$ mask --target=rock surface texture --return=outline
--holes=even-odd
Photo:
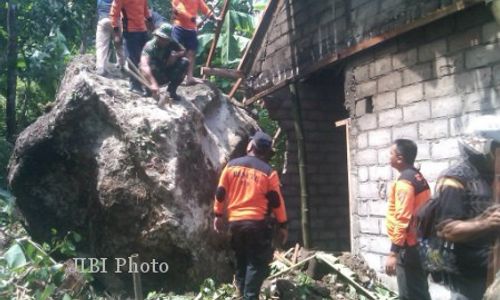
[[[100,77],[94,74],[92,57],[85,56],[75,59],[68,67],[53,108],[19,135],[9,167],[9,182],[32,235],[36,240],[48,240],[51,227],[61,232],[72,230],[85,236],[78,249],[83,255],[108,258],[112,265],[114,258],[126,258],[138,252],[142,261],[149,262],[153,260],[167,262],[171,269],[165,274],[143,274],[143,282],[157,287],[180,289],[196,284],[205,277],[222,278],[230,274],[227,248],[227,243],[211,231],[213,193],[221,170],[226,160],[243,154],[248,138],[257,128],[256,123],[242,110],[234,106],[216,89],[203,84],[179,88],[180,101],[159,109],[154,99],[136,96],[128,91],[126,81]],[[117,288],[131,288],[130,274],[121,274],[117,277],[108,274],[104,282]],[[113,273],[115,267],[107,266],[109,273]]]

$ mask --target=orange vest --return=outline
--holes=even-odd
[[[195,20],[199,11],[208,16],[210,14],[210,10],[206,4],[203,0],[172,0],[172,8],[174,19],[174,24],[181,27],[185,29],[193,30],[197,30],[197,23],[192,21]]]
[[[392,185],[389,190],[388,207],[388,211],[386,219],[387,232],[392,243],[398,247],[404,247],[405,245],[412,246],[417,244],[416,231],[416,225],[414,219],[415,214],[421,206],[430,199],[431,193],[427,182],[420,172],[413,168],[409,168],[401,172],[400,177]]]
[[[120,27],[120,16],[122,16],[124,26],[123,29],[124,32],[142,32],[147,31],[146,23],[146,19],[150,17],[147,0],[114,0],[111,8],[110,15],[113,27]]]
[[[217,189],[214,206],[215,215],[222,216],[226,210],[230,222],[234,221],[251,220],[263,220],[268,213],[272,212],[279,223],[286,223],[287,219],[285,204],[280,189],[280,183],[277,172],[273,170],[269,165],[256,157],[250,156],[246,156],[238,159],[231,160],[222,172]]]

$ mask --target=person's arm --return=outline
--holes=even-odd
[[[154,97],[158,94],[159,87],[156,79],[152,73],[149,63],[149,59],[150,59],[149,55],[143,53],[141,56],[140,63],[140,69],[147,81],[148,80],[151,84],[151,91]]]
[[[288,238],[287,217],[285,204],[284,199],[281,192],[280,183],[279,177],[276,171],[272,171],[271,175],[269,177],[269,183],[268,192],[266,193],[266,197],[274,215],[279,224],[280,236],[282,244],[285,244]]]
[[[227,194],[229,187],[229,173],[226,167],[224,169],[219,180],[218,186],[216,190],[215,196],[214,207],[213,206],[215,216],[214,221],[214,230],[217,232],[221,232],[223,223],[223,217],[226,204],[227,200]]]
[[[466,242],[491,233],[498,235],[500,235],[500,208],[496,207],[487,211],[476,218],[469,220],[457,220],[449,219],[445,220],[438,225],[438,236],[439,236],[448,241],[455,242]]]
[[[173,47],[175,51],[174,50],[172,54],[170,54],[177,58],[179,58],[185,56],[186,52],[184,47],[180,44],[177,42],[172,40],[174,47]]]

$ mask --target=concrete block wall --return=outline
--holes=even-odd
[[[382,271],[384,256],[389,251],[390,243],[386,235],[384,220],[387,204],[386,193],[389,182],[398,175],[389,167],[389,147],[394,139],[405,137],[416,141],[419,146],[417,164],[433,188],[437,176],[460,157],[457,142],[466,124],[478,116],[484,114],[500,114],[500,27],[494,23],[490,13],[484,6],[476,6],[466,11],[444,19],[394,39],[351,60],[346,68],[345,97],[352,119],[351,148],[354,207],[354,250],[363,255],[375,270]]]
[[[355,45],[365,40],[423,16],[444,6],[449,5],[460,0],[427,0],[423,1],[391,0],[282,0],[273,17],[269,30],[252,68],[252,78],[248,83],[256,90],[265,87],[301,72],[303,68],[341,50]],[[382,60],[378,65],[374,65],[371,70],[372,74],[386,73],[385,64]],[[433,51],[435,47],[443,47],[439,45],[429,45],[429,50],[421,49],[421,59]],[[452,43],[451,47],[460,47],[459,41]],[[417,59],[412,52],[407,59]],[[386,77],[386,82],[392,82],[392,78]],[[426,72],[427,67],[423,66],[421,72]],[[412,80],[410,74],[407,80]],[[402,81],[404,78],[395,78]]]
[[[305,145],[307,182],[310,210],[310,228],[311,240],[313,248],[335,251],[350,251],[350,224],[349,201],[347,177],[347,157],[345,127],[336,128],[333,121],[348,117],[343,101],[342,87],[336,89],[337,96],[330,93],[331,87],[321,87],[304,84],[299,84],[298,88],[301,102],[301,111]],[[285,90],[281,94],[277,94],[271,99],[267,99],[265,103],[271,117],[278,121],[287,141],[286,154],[286,160],[283,173],[280,177],[289,219],[289,230],[291,243],[298,242],[302,243],[300,216],[300,186],[298,170],[297,142],[292,111],[292,104],[289,93]],[[338,101],[331,101],[333,98],[339,97]]]

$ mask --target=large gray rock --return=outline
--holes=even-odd
[[[93,72],[92,57],[84,56],[74,60],[68,67],[52,110],[22,132],[17,141],[9,168],[9,184],[26,219],[29,231],[38,240],[50,239],[50,228],[56,228],[60,233],[71,229],[85,236],[78,250],[90,256],[114,258],[125,257],[137,252],[143,261],[149,262],[153,259],[170,263],[170,271],[166,274],[146,276],[143,281],[156,287],[181,288],[194,284],[207,277],[222,278],[230,274],[227,248],[227,241],[223,241],[211,231],[213,195],[220,171],[227,159],[243,154],[249,136],[258,126],[243,110],[233,106],[218,90],[203,84],[178,88],[181,101],[160,109],[154,99],[139,97],[128,92],[126,81],[109,79],[97,76]]]

